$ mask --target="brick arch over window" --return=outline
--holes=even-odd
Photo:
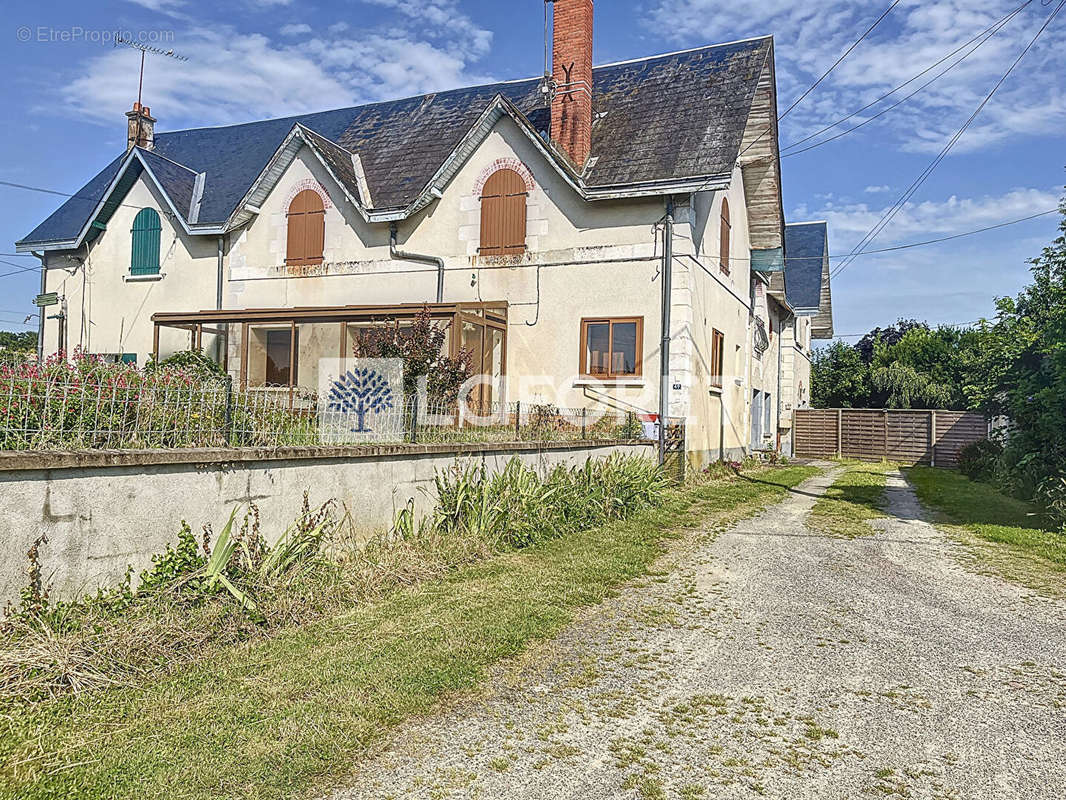
[[[489,179],[497,172],[502,169],[509,169],[521,176],[525,184],[527,192],[532,193],[536,185],[532,173],[527,166],[516,158],[501,158],[494,161],[481,171],[474,186],[473,195],[479,199],[484,193],[484,188]]]
[[[481,225],[479,254],[485,256],[499,256],[523,254],[526,248],[526,223],[528,188],[522,176],[512,169],[504,168],[494,172],[484,185],[481,196]]]
[[[297,193],[290,203],[287,215],[287,246],[286,265],[294,266],[320,264],[323,260],[325,216],[325,210],[322,197],[314,189],[306,189]]]
[[[304,178],[291,185],[288,192],[286,200],[286,207],[291,204],[296,196],[305,190],[311,190],[317,193],[322,200],[325,209],[329,210],[332,206],[328,193],[319,181],[313,178]]]

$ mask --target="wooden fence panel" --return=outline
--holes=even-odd
[[[885,413],[874,410],[855,410],[847,409],[842,411],[841,435],[842,439],[841,453],[843,457],[867,461],[881,461],[885,446]]]
[[[838,415],[836,410],[809,409],[795,412],[794,423],[794,435],[796,443],[796,454],[809,458],[835,458],[838,452],[837,427]]]
[[[935,462],[937,466],[957,467],[959,452],[968,444],[986,439],[988,434],[988,422],[984,416],[971,412],[937,411],[936,416],[936,439]]]
[[[904,464],[931,464],[932,448],[931,414],[927,411],[912,412],[908,411],[889,411],[888,416],[887,448],[884,452],[887,460]]]
[[[987,438],[987,421],[981,414],[958,411],[836,409],[805,409],[794,412],[795,455],[805,458],[833,458],[839,454],[846,458],[873,461],[887,460],[907,464],[932,464],[948,467],[957,466],[958,454],[965,445]]]

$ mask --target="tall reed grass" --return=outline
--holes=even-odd
[[[418,520],[411,505],[399,515],[392,530],[367,538],[354,515],[330,502],[313,511],[305,496],[303,512],[270,547],[254,506],[235,510],[217,536],[206,526],[199,542],[186,525],[176,546],[155,557],[134,588],[129,577],[122,586],[75,603],[49,603],[46,589],[38,585],[4,621],[0,635],[0,706],[43,700],[112,684],[135,684],[155,672],[198,659],[211,650],[337,613],[421,581],[434,579],[491,555],[622,519],[665,501],[670,483],[648,459],[617,456],[572,468],[558,466],[543,477],[515,457],[496,475],[479,466],[455,466],[436,475],[434,511]]]

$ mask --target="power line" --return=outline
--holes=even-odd
[[[1005,227],[1060,212],[1059,208],[1055,208],[1028,216],[991,225],[978,229],[934,239],[872,250],[865,250],[855,255],[870,255],[891,252],[936,244],[977,234]],[[845,259],[854,256],[849,255],[830,255],[829,259]]]
[[[53,195],[90,202],[94,204],[99,203],[105,196],[91,196],[79,193],[71,193],[35,186],[18,183],[4,180],[0,180],[0,186],[4,186]],[[122,207],[137,210],[141,210],[146,207],[123,203],[115,203],[113,207],[118,208]],[[164,210],[159,212],[169,217],[174,217],[171,212]],[[28,254],[4,254],[15,256],[25,256]]]
[[[1000,88],[1061,10],[1066,4],[1066,0],[1061,0],[1054,10],[1048,17],[1034,36],[1012,63],[971,115],[951,138],[940,152],[875,226],[862,238],[842,264],[838,266],[832,277],[836,277],[854,261],[854,257],[859,253],[882,232],[944,159]]]
[[[776,128],[777,123],[789,113],[834,71],[859,44],[866,39],[869,35],[888,15],[901,0],[894,0],[891,4],[873,24],[840,56],[828,70],[824,73],[795,101],[789,107],[786,111],[778,116],[776,121],[764,129],[742,150],[737,154],[737,161],[768,133]],[[711,178],[697,189],[697,193],[706,188],[715,178]]]
[[[29,273],[39,273],[39,268],[32,268],[28,269],[23,269],[15,270],[8,272],[4,273],[0,273],[0,278]]]
[[[890,13],[901,0],[894,0],[891,4],[871,26],[835,61],[831,67],[816,80],[814,84],[810,87],[778,117],[778,122],[785,117],[820,85],[846,58]]]
[[[924,70],[865,106],[809,135],[782,148],[782,158],[798,155],[821,146],[856,131],[906,102],[961,64],[997,33],[1034,0],[1027,0],[1022,5]],[[895,103],[879,111],[857,125],[826,139],[799,150],[794,150],[799,146],[866,111],[950,59],[977,41],[977,45],[955,62],[918,88]],[[791,150],[795,152],[784,152]]]
[[[14,267],[17,272],[37,272],[41,271],[41,267],[23,267],[20,263],[16,263],[13,261],[6,261],[0,258],[0,262],[10,267]]]

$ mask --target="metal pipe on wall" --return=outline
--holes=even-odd
[[[777,371],[776,410],[776,428],[773,439],[776,444],[775,448],[778,452],[782,449],[780,440],[781,432],[782,387],[783,385],[782,377],[783,361],[783,338],[782,334],[784,327],[784,323],[779,323],[777,337],[778,361]]]
[[[663,463],[665,458],[666,428],[669,408],[670,374],[669,364],[670,350],[672,275],[674,210],[673,198],[666,198],[666,214],[664,218],[664,242],[662,276],[662,305],[660,362],[659,432],[659,464]]]
[[[38,329],[37,352],[38,363],[43,362],[44,358],[45,311],[44,307],[38,306]],[[31,254],[39,260],[41,265],[40,295],[47,293],[47,269],[44,255],[31,250]]]
[[[390,256],[395,259],[435,265],[437,269],[437,282],[436,303],[443,303],[445,264],[443,258],[423,254],[411,253],[398,249],[397,244],[397,237],[398,233],[396,224],[392,223],[390,227],[389,236]]]
[[[224,261],[224,236],[219,236],[217,240],[217,263],[216,296],[216,310],[222,310],[223,306]]]

